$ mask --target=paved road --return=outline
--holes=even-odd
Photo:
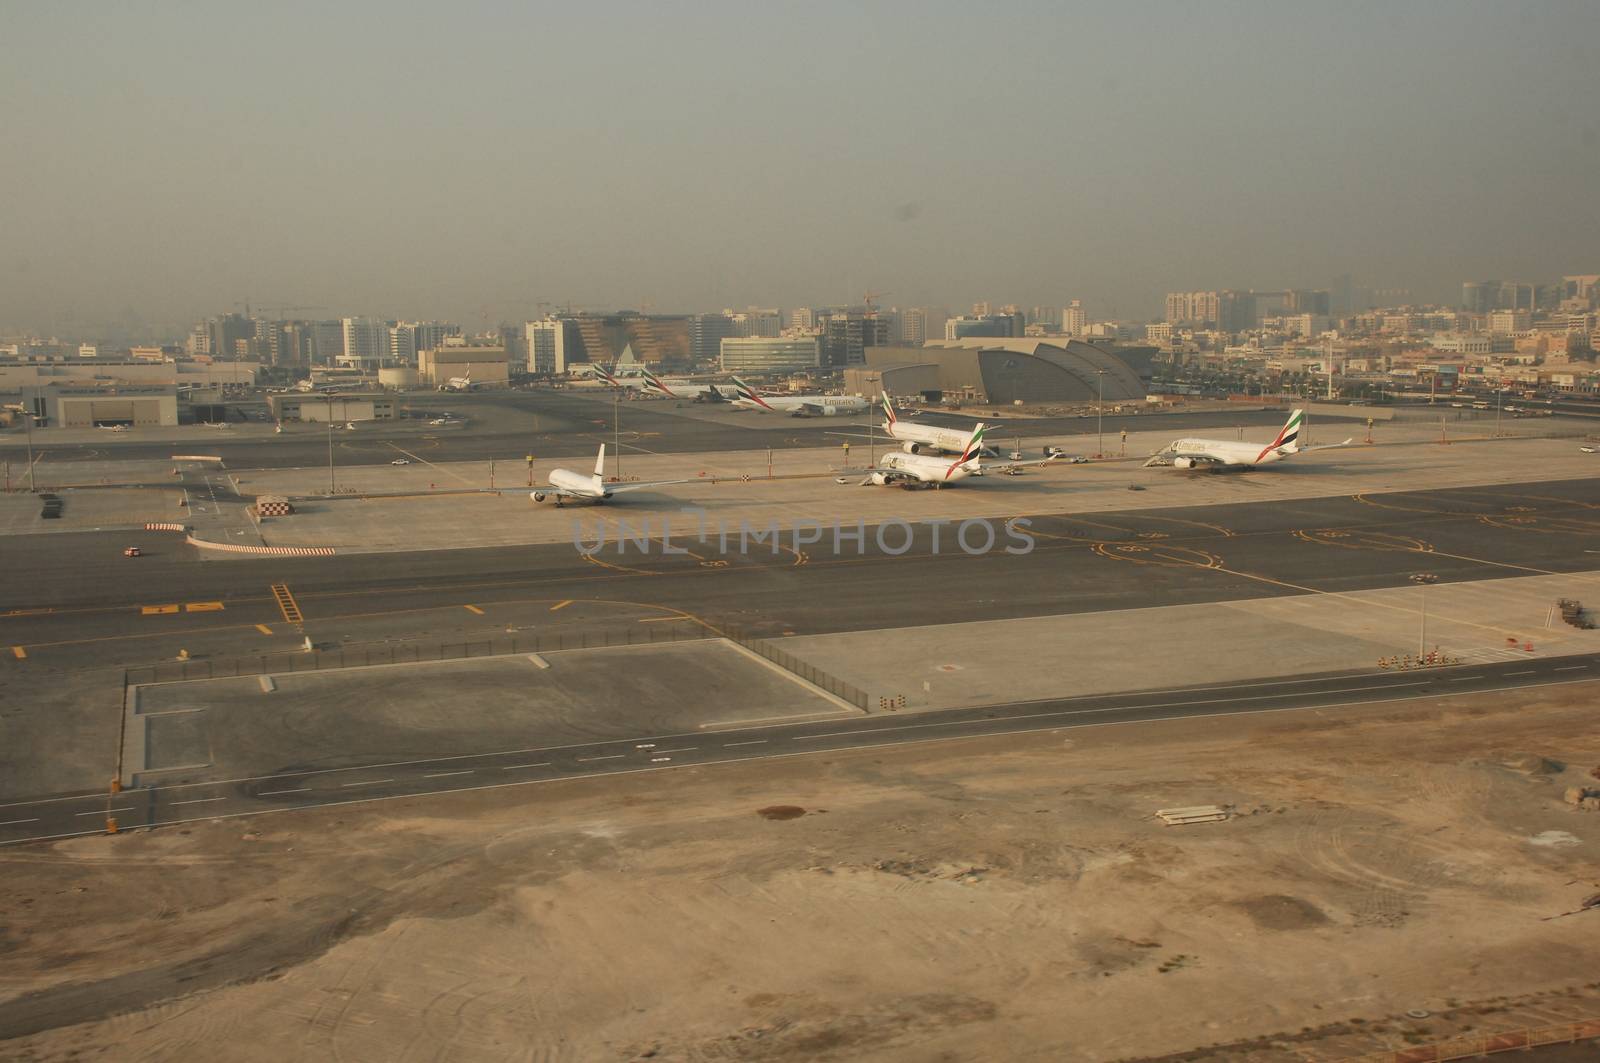
[[[469,790],[553,782],[567,779],[1049,729],[1358,704],[1586,681],[1600,677],[1600,654],[1372,674],[1334,675],[1030,702],[898,717],[884,714],[811,723],[759,726],[613,739],[576,745],[492,751],[471,755],[282,773],[273,775],[0,805],[0,845],[103,832],[110,817],[123,829]]]

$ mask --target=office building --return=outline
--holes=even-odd
[[[376,367],[388,357],[389,341],[388,325],[362,317],[348,317],[341,320],[342,338],[342,350],[336,361],[351,366]]]
[[[972,337],[982,337],[1005,338],[1013,336],[1014,319],[1009,316],[977,315],[972,317],[962,316],[948,319],[944,326],[944,340],[949,341],[956,341]]]
[[[920,346],[927,340],[927,311],[920,308],[911,308],[901,312],[901,343],[907,346]]]
[[[693,315],[689,319],[689,340],[691,357],[696,365],[710,364],[721,357],[721,340],[738,335],[733,318],[726,313]]]
[[[886,345],[889,331],[888,322],[873,314],[847,310],[828,312],[822,319],[822,357],[824,367],[833,368],[864,364],[866,348]]]
[[[822,365],[823,350],[821,337],[814,336],[764,337],[730,337],[720,340],[720,364],[723,371],[732,373],[765,374],[789,373],[817,368]]]

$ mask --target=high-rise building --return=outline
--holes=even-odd
[[[388,325],[362,317],[348,317],[341,320],[343,349],[338,360],[343,364],[354,366],[377,366],[387,357],[389,344]]]
[[[247,351],[249,343],[255,339],[255,324],[253,320],[237,314],[227,314],[210,320],[210,353],[215,357],[238,358],[240,340],[245,342]]]
[[[790,328],[809,331],[816,327],[817,316],[815,310],[808,308],[798,308],[790,311],[788,319]]]
[[[1331,293],[1327,290],[1290,289],[1283,294],[1283,309],[1286,314],[1311,314],[1327,317],[1331,311]]]
[[[905,345],[914,347],[923,345],[927,338],[927,311],[920,308],[912,308],[901,312],[901,342]]]
[[[709,363],[720,359],[722,339],[737,335],[734,319],[727,313],[692,315],[689,320],[689,341],[691,357],[696,364]]]
[[[827,312],[822,319],[823,331],[822,355],[824,366],[831,368],[865,364],[865,347],[888,345],[889,323],[873,314],[849,310]]]
[[[392,364],[403,366],[415,365],[418,348],[416,340],[416,323],[398,322],[388,328],[388,358]]]
[[[569,372],[575,362],[588,359],[573,357],[581,348],[576,323],[572,318],[547,317],[541,320],[525,322],[524,337],[528,352],[528,371],[536,374],[559,375]]]
[[[1255,325],[1255,298],[1253,293],[1228,290],[1217,291],[1171,292],[1166,295],[1164,320],[1169,323],[1197,327],[1211,327],[1230,332],[1242,331]]]
[[[309,344],[308,356],[310,364],[322,366],[335,365],[344,350],[343,325],[339,320],[310,322],[308,326]]]
[[[1066,335],[1072,337],[1081,337],[1084,333],[1088,323],[1086,314],[1080,300],[1073,299],[1062,312],[1062,332]]]

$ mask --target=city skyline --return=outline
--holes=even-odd
[[[1159,320],[1166,291],[1330,286],[1337,275],[1451,304],[1466,277],[1538,281],[1591,269],[1600,222],[1586,207],[1587,167],[1600,152],[1585,41],[1600,24],[1593,5],[1369,4],[1318,12],[1245,4],[1112,12],[1015,5],[980,23],[957,6],[807,9],[809,19],[850,33],[791,34],[792,12],[729,7],[521,11],[466,4],[442,27],[431,13],[354,5],[259,12],[166,5],[94,14],[8,2],[2,8],[16,59],[0,76],[12,193],[0,201],[8,257],[0,272],[0,329],[53,334],[164,330],[245,301],[327,304],[330,315],[454,320],[473,330],[567,302],[690,313],[723,307],[843,305],[886,288],[885,305],[963,308],[979,298],[1058,306],[1078,297],[1095,317]],[[930,63],[965,48],[982,63]]]

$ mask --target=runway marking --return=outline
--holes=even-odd
[[[581,763],[614,759],[620,759],[626,754],[616,754],[614,755],[606,755],[590,757],[576,757],[575,761]]]
[[[1584,670],[1588,669],[1587,665],[1573,665],[1569,666],[1564,666],[1553,668],[1552,671],[1561,671]]]
[[[352,788],[383,784],[396,781],[392,778],[373,780],[340,784],[342,788]]]
[[[32,818],[28,819],[22,819],[0,822],[0,827],[38,822],[39,818]]]
[[[700,747],[675,747],[677,748],[655,750],[656,752],[662,754],[683,752],[696,750]]]
[[[1453,677],[1448,680],[1451,682],[1460,682],[1478,680],[1485,678],[1484,676],[1466,676],[1462,677]]]
[[[186,603],[184,607],[186,612],[211,612],[222,611],[225,607],[223,603],[219,601],[211,602],[196,602]]]
[[[476,769],[465,769],[454,771],[426,774],[422,777],[428,779],[473,774]]]
[[[728,748],[761,744],[767,744],[769,740],[763,739],[761,740],[751,740],[736,742],[724,743],[724,747]]]
[[[287,584],[272,584],[271,591],[285,622],[294,625],[302,625],[304,618],[302,612]]]
[[[464,609],[476,615],[484,615],[484,610],[474,605],[467,604],[462,606]]]
[[[12,645],[11,650],[15,658],[20,660],[29,657],[24,647],[20,645]]]
[[[188,805],[200,803],[212,803],[226,800],[226,797],[213,797],[211,798],[189,799],[188,800],[171,802],[174,806],[183,805]]]
[[[305,792],[309,792],[310,787],[302,787],[298,788],[283,789],[270,791],[258,791],[257,796],[267,796],[292,793]]]
[[[100,810],[98,809],[85,812],[76,813],[77,816],[102,816],[117,812],[130,811],[134,810],[134,806],[126,806]]]
[[[563,600],[550,607],[549,611],[552,612],[560,610],[573,604],[573,600],[569,599],[567,600]]]
[[[270,636],[274,633],[269,626],[265,624],[256,624],[255,627],[261,634]]]
[[[1510,672],[1503,673],[1504,676],[1511,677],[1523,676],[1536,674],[1534,670],[1526,670],[1528,671]]]
[[[674,616],[643,618],[637,622],[644,623],[668,622],[677,621],[683,619],[682,617]]]
[[[141,615],[159,615],[179,613],[180,609],[179,604],[167,604],[169,605],[147,606],[141,606]]]
[[[535,763],[521,764],[515,765],[503,766],[500,770],[519,770],[539,767],[550,766],[550,762],[537,762]]]

